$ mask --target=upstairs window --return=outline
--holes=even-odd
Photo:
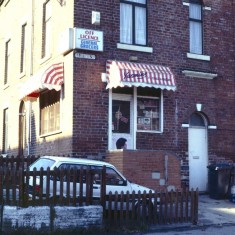
[[[144,45],[144,47],[147,43],[147,5],[146,0],[121,0],[120,3],[120,42],[122,43],[136,45]]]
[[[53,89],[54,90],[47,90],[41,93],[40,96],[40,115],[41,119],[40,128],[40,134],[43,135],[59,131],[60,129],[60,91],[57,91]]]
[[[21,35],[21,51],[20,66],[20,73],[23,73],[25,69],[25,64],[26,48],[26,24],[24,24],[23,26],[22,24]]]
[[[51,51],[51,36],[52,28],[51,24],[52,10],[51,1],[49,0],[43,5],[43,22],[42,39],[42,58],[47,57],[50,55]]]
[[[202,36],[203,38],[202,31],[203,26],[202,17],[202,5],[200,0],[192,0],[190,1],[189,12],[190,31],[190,53],[198,54],[202,54],[203,52],[203,45]]]
[[[4,79],[4,84],[5,86],[8,82],[9,73],[9,69],[10,53],[10,40],[8,40],[5,45],[5,64]]]

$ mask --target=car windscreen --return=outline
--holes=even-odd
[[[32,164],[30,165],[29,170],[32,171],[33,171],[34,167],[35,168],[38,170],[41,170],[39,169],[43,168],[43,170],[47,170],[48,166],[50,168],[55,162],[54,160],[45,158],[40,158],[42,159],[39,159]]]

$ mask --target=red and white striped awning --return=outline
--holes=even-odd
[[[151,87],[170,90],[176,91],[176,86],[174,74],[172,72],[169,67],[166,67],[157,65],[138,63],[119,61],[108,60],[106,64],[106,74],[108,83],[106,88],[108,89],[127,86],[129,87],[133,86],[138,87]]]
[[[19,99],[22,100],[28,98],[36,98],[38,97],[41,90],[47,89],[51,90],[54,89],[58,91],[61,89],[61,85],[63,84],[64,80],[64,67],[63,63],[59,63],[51,65],[47,70],[46,70],[42,72],[39,72],[35,75],[29,78],[29,80],[22,84],[20,91],[20,95]]]

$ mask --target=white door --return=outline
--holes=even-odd
[[[119,138],[123,138],[127,139],[127,149],[133,149],[134,147],[133,132],[133,97],[128,95],[122,95],[118,94],[120,95],[113,95],[112,102],[112,133],[111,131],[112,144],[111,149],[116,149],[116,142]]]
[[[205,127],[190,127],[188,130],[188,135],[189,151],[188,149],[189,157],[189,183],[190,189],[194,189],[198,188],[199,190],[203,192],[207,191],[208,177],[208,168],[207,170],[208,162],[207,140],[207,131]]]

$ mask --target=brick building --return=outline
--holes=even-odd
[[[78,157],[102,158],[116,149],[116,140],[121,137],[127,138],[127,151],[162,151],[174,153],[179,162],[182,183],[205,191],[207,187],[207,166],[210,162],[235,160],[235,23],[235,0],[220,1],[204,0],[179,0],[175,1],[133,0],[94,1],[62,0],[0,0],[0,76],[1,104],[0,121],[2,123],[0,147],[2,154],[15,155],[67,155]]]

